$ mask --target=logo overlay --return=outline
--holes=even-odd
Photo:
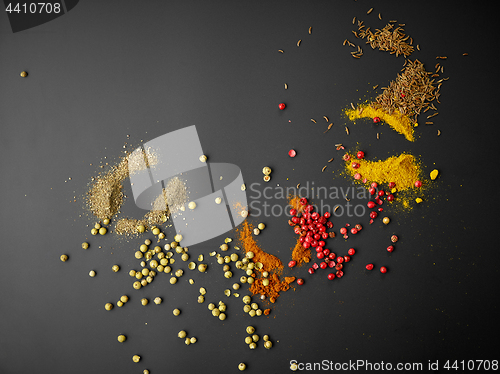
[[[165,210],[169,208],[167,199],[163,198],[159,205],[158,200],[171,179],[178,178],[184,182],[189,201],[184,204],[178,209],[171,209],[171,220],[177,233],[183,235],[183,246],[190,246],[211,239],[231,230],[245,220],[248,209],[246,193],[242,187],[243,181],[241,170],[235,164],[202,162],[199,157],[204,154],[195,126],[191,126],[165,134],[146,143],[133,151],[137,155],[143,155],[143,165],[135,165],[133,171],[129,165],[131,187],[135,203],[139,208],[147,210],[156,209]],[[154,154],[155,162],[148,162],[149,154]],[[145,153],[144,149],[153,150]]]

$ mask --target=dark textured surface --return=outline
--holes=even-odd
[[[237,372],[238,362],[247,362],[249,373],[287,373],[290,359],[304,362],[366,360],[373,362],[420,362],[471,359],[499,359],[489,340],[497,336],[498,254],[493,236],[498,208],[495,190],[498,170],[495,117],[490,113],[496,109],[495,62],[487,63],[487,35],[494,30],[482,16],[491,10],[468,5],[424,3],[344,1],[331,2],[81,1],[70,13],[43,25],[13,35],[5,13],[0,15],[0,168],[1,174],[0,373],[140,373],[146,367],[152,372]],[[144,238],[127,241],[110,234],[99,238],[89,236],[89,219],[82,200],[91,177],[99,173],[99,161],[115,163],[127,141],[129,149],[168,132],[195,124],[210,161],[238,164],[247,183],[250,201],[264,202],[256,196],[267,187],[303,185],[348,187],[350,182],[340,176],[340,153],[333,148],[336,143],[363,149],[372,157],[382,158],[407,150],[421,157],[427,174],[436,166],[442,173],[427,201],[406,214],[390,212],[392,224],[367,226],[368,218],[334,218],[336,230],[347,222],[365,224],[363,232],[347,241],[329,239],[328,246],[340,254],[352,246],[358,249],[343,278],[329,283],[324,272],[309,276],[305,267],[289,272],[304,277],[305,286],[282,294],[269,317],[251,318],[243,313],[241,299],[227,299],[221,292],[233,283],[222,277],[222,269],[207,254],[222,244],[224,236],[190,248],[193,258],[203,252],[210,269],[206,274],[188,272],[175,287],[161,274],[149,287],[135,292],[127,270],[139,267],[133,253]],[[409,143],[385,125],[378,130],[365,123],[351,124],[341,115],[344,107],[376,97],[372,85],[386,86],[400,70],[405,59],[366,48],[363,58],[355,61],[342,43],[345,38],[353,41],[351,17],[356,16],[375,29],[392,18],[402,22],[422,51],[412,54],[432,70],[438,55],[447,55],[441,101],[434,126],[418,126],[416,143]],[[268,224],[258,240],[261,246],[287,263],[295,239],[283,216],[252,218],[251,222]],[[257,351],[249,351],[244,342],[246,325],[255,325],[259,335],[269,334],[275,345],[268,352],[260,341]],[[221,300],[228,303],[228,318],[223,323],[211,316],[206,304]],[[106,313],[104,303],[116,302],[123,293],[130,296],[129,304]],[[389,267],[388,274],[366,273],[363,266],[368,262]],[[176,335],[182,328],[199,341],[188,348]],[[391,255],[384,251],[393,232],[402,238]],[[139,299],[162,296],[163,304],[141,307]],[[274,169],[270,184],[263,185],[261,169],[266,165]],[[208,289],[205,305],[195,302],[201,285]],[[267,202],[284,207],[286,202],[278,196]],[[335,125],[326,135],[325,114]],[[115,340],[121,332],[129,337],[123,345]],[[291,147],[299,153],[293,160],[286,155]],[[66,264],[58,260],[62,252],[71,256]],[[86,252],[79,245],[87,239],[92,245]],[[331,157],[336,157],[323,174],[321,169]],[[130,358],[136,353],[143,357],[137,365]],[[183,309],[180,317],[172,316],[173,308]],[[120,264],[121,272],[112,273],[111,265]],[[288,103],[285,111],[276,109],[279,102]],[[123,211],[135,211],[128,200]],[[30,72],[26,80],[19,77],[22,70]],[[91,269],[98,271],[95,279],[87,275]],[[171,152],[183,152],[181,143]],[[324,204],[345,203],[342,198]]]

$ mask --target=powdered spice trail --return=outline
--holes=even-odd
[[[119,163],[111,168],[109,171],[94,178],[94,180],[87,194],[87,204],[94,215],[101,220],[110,219],[118,213],[123,202],[123,181],[129,178],[129,169],[133,172],[143,170],[146,163],[150,166],[157,165],[158,159],[152,149],[146,149],[146,151],[136,152],[121,158]],[[147,163],[143,162],[147,159]]]
[[[282,273],[283,265],[280,259],[272,255],[265,252],[260,248],[256,242],[253,237],[253,227],[245,220],[239,229],[239,240],[241,243],[246,254],[247,252],[253,252],[254,256],[252,259],[254,263],[260,262],[264,266],[259,271],[264,271]]]
[[[140,152],[135,152],[121,158],[118,164],[112,167],[108,172],[101,174],[94,178],[90,188],[87,194],[87,205],[92,212],[99,220],[110,219],[118,213],[124,201],[123,188],[123,183],[131,174],[143,170],[145,166],[153,167],[158,164],[158,159],[156,153],[150,147]],[[175,213],[187,200],[187,193],[185,183],[177,177],[171,179],[161,193],[152,204],[152,209],[141,220],[126,218],[119,219],[116,224],[115,232],[120,235],[126,235],[137,234],[137,227],[140,225],[147,227],[160,224],[166,221],[171,213]],[[167,209],[163,208],[168,205]]]
[[[416,187],[414,182],[420,180],[422,175],[420,166],[414,155],[404,153],[398,156],[392,156],[385,160],[375,161],[371,161],[355,159],[354,155],[350,155],[344,156],[346,171],[353,176],[357,173],[361,174],[361,179],[366,179],[368,183],[377,182],[375,183],[384,184],[394,183],[398,191]],[[352,160],[356,160],[354,163]]]
[[[245,253],[253,252],[254,256],[252,259],[253,263],[262,263],[262,269],[255,269],[255,271],[261,274],[265,271],[269,272],[271,274],[267,278],[269,282],[268,286],[264,286],[262,277],[256,278],[249,289],[253,295],[259,294],[263,296],[272,303],[275,303],[281,292],[286,291],[290,288],[290,284],[296,279],[293,277],[285,277],[283,281],[279,276],[283,269],[283,265],[280,259],[263,251],[255,241],[252,234],[254,228],[245,220],[238,230],[239,240]]]
[[[309,263],[311,259],[311,253],[310,249],[307,249],[303,247],[299,239],[298,238],[295,246],[292,251],[292,260],[297,262],[297,266],[301,266],[305,263]]]

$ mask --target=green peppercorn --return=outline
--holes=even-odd
[[[124,335],[119,335],[117,339],[120,343],[124,342],[126,340],[126,336]]]

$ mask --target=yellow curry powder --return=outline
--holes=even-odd
[[[351,121],[361,118],[371,118],[378,117],[384,122],[397,132],[405,136],[406,139],[410,141],[415,141],[414,132],[414,128],[416,125],[411,121],[409,117],[400,113],[397,109],[391,114],[388,113],[381,109],[375,109],[370,105],[361,105],[356,109],[347,109],[345,113]]]
[[[394,182],[398,191],[416,187],[414,185],[415,181],[420,180],[422,174],[420,165],[414,155],[403,153],[398,156],[392,156],[385,160],[375,161],[369,161],[364,159],[360,160],[353,155],[348,154],[349,160],[345,161],[345,166],[347,174],[353,176],[358,172],[361,176],[359,180],[367,179],[367,183],[375,182],[379,184],[386,184]],[[351,166],[354,162],[359,164],[359,168],[356,169]]]

